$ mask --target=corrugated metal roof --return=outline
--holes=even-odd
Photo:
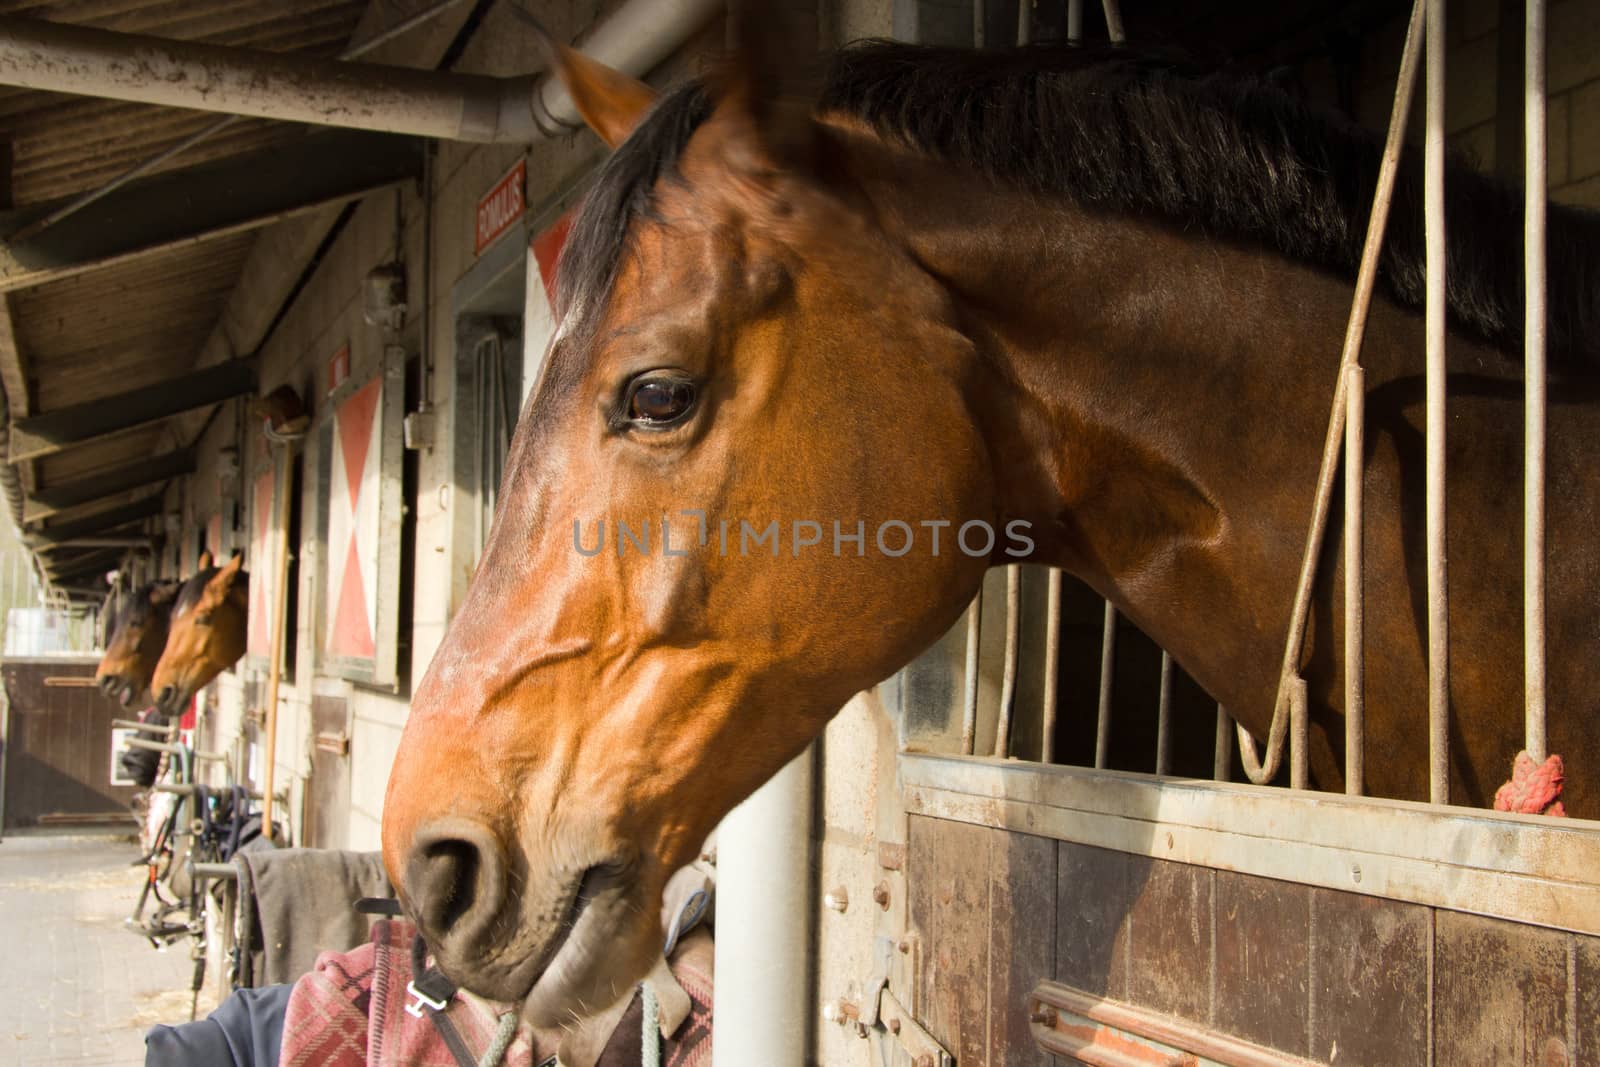
[[[0,90],[0,139],[12,143],[12,206],[25,206],[91,189],[212,122],[212,114],[22,90]],[[60,0],[43,3],[0,0],[0,14],[23,15],[47,20],[184,39],[195,39],[272,51],[336,54],[345,47],[366,6],[365,0],[243,0],[231,3],[207,3],[184,0]],[[271,145],[298,134],[295,129],[269,123],[245,122],[160,168],[169,169]]]

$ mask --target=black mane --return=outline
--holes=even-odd
[[[831,62],[817,112],[848,114],[921,151],[1035,192],[1066,197],[1091,208],[1156,218],[1221,239],[1247,241],[1354,278],[1382,152],[1378,138],[1345,119],[1319,111],[1256,78],[1193,70],[1171,59],[1128,50],[1048,45],[989,52],[867,41],[839,51]],[[668,94],[603,167],[562,257],[557,290],[558,318],[578,307],[581,325],[609,294],[634,220],[650,214],[657,181],[676,176],[676,161],[711,109],[709,90],[697,81]],[[1447,179],[1448,300],[1454,323],[1515,356],[1522,342],[1522,200],[1520,191],[1456,163]],[[1600,334],[1600,214],[1552,204],[1548,224],[1549,304],[1548,347],[1552,363],[1591,364]],[[1399,172],[1380,268],[1381,285],[1402,305],[1421,306],[1425,280],[1421,161],[1410,151]]]

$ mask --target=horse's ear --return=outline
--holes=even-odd
[[[213,597],[219,602],[232,590],[242,573],[243,555],[236,553],[227,563],[223,565],[207,584],[206,593],[208,597]]]
[[[755,5],[743,5],[737,48],[714,85],[719,91],[714,120],[730,125],[730,163],[754,177],[769,177],[781,172],[813,173],[818,169],[821,143],[820,129],[813,115],[821,91],[822,77],[815,28],[807,19],[780,6],[757,11]]]
[[[179,583],[173,582],[158,582],[151,587],[148,599],[150,604],[155,607],[161,607],[171,603],[175,598],[179,588]]]
[[[585,123],[610,147],[614,148],[621,144],[655,104],[659,94],[646,84],[585,55],[557,40],[540,26],[535,25],[536,34],[556,77],[568,92]]]
[[[199,555],[196,568],[197,571],[203,571],[211,568],[214,564],[214,558],[210,549],[204,549]]]

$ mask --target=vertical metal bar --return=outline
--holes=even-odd
[[[1415,0],[1396,84],[1394,100],[1345,337],[1315,495],[1296,590],[1264,761],[1257,755],[1253,739],[1241,725],[1237,730],[1241,760],[1249,780],[1263,785],[1277,775],[1284,735],[1288,679],[1298,671],[1313,581],[1321,552],[1344,427],[1348,368],[1358,360],[1374,286],[1383,237],[1388,218],[1423,45],[1425,16],[1429,0]]]
[[[1067,39],[1072,42],[1081,41],[1083,34],[1083,6],[1084,0],[1068,0],[1066,29]]]
[[[1053,567],[1048,572],[1046,615],[1046,640],[1043,693],[1041,759],[1045,763],[1052,763],[1054,756],[1054,737],[1057,718],[1058,694],[1058,674],[1060,658],[1060,625],[1062,586],[1062,571]]]
[[[1158,724],[1156,748],[1155,772],[1158,776],[1170,774],[1171,758],[1171,743],[1170,722],[1172,682],[1172,662],[1170,654],[1163,651],[1161,659],[1158,706]]]
[[[1006,568],[1006,612],[1003,675],[994,755],[1000,758],[1009,757],[1010,731],[1012,718],[1019,658],[1021,599],[1021,573],[1019,564],[1009,564]]]
[[[1291,680],[1289,691],[1289,709],[1291,734],[1290,745],[1290,785],[1292,789],[1309,789],[1309,716],[1306,681],[1298,676]]]
[[[1546,723],[1545,576],[1544,565],[1546,457],[1546,232],[1547,168],[1546,91],[1546,29],[1544,0],[1530,0],[1526,3],[1524,124],[1525,236],[1525,423],[1524,546],[1525,749],[1536,762],[1547,758]]]
[[[1104,769],[1107,765],[1109,746],[1117,613],[1113,605],[1107,600],[1104,607],[1104,617],[1095,752],[1095,769]]]
[[[974,754],[979,673],[979,646],[981,634],[981,615],[983,594],[981,588],[967,609],[963,688],[962,749],[964,755]]]
[[[1018,0],[1017,45],[1028,45],[1031,41],[1031,26],[1032,0]]]
[[[1126,39],[1125,31],[1121,17],[1118,0],[1103,0],[1103,12],[1107,27],[1109,40],[1113,43],[1118,44],[1124,43]]]
[[[1217,706],[1216,731],[1214,750],[1213,779],[1220,782],[1231,780],[1232,744],[1234,730],[1232,721],[1224,706],[1219,702]]]
[[[973,7],[973,46],[978,49],[984,48],[986,44],[986,0],[974,0]]]
[[[1448,583],[1446,549],[1446,370],[1445,347],[1447,323],[1446,280],[1446,239],[1444,205],[1445,126],[1445,0],[1428,0],[1424,164],[1425,249],[1427,274],[1425,303],[1426,363],[1426,537],[1427,553],[1430,798],[1433,803],[1449,803],[1448,717],[1449,713]]]
[[[1364,477],[1364,369],[1359,365],[1352,365],[1348,372],[1345,442],[1344,618],[1345,664],[1345,782],[1347,795],[1361,795],[1364,791],[1364,560],[1363,497]]]

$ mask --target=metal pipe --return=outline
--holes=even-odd
[[[971,755],[975,752],[975,739],[979,674],[979,646],[981,635],[981,614],[983,594],[981,587],[969,606],[966,618],[966,639],[964,653],[963,695],[962,714],[962,754]]]
[[[1306,681],[1298,676],[1291,681],[1290,696],[1290,786],[1294,789],[1307,789],[1309,785],[1309,715]]]
[[[1014,705],[1020,641],[1021,583],[1020,564],[1008,564],[1006,570],[1006,608],[1004,660],[995,749],[995,755],[1003,759],[1009,755],[1010,731]]]
[[[1018,17],[1016,37],[1016,43],[1021,46],[1031,43],[1031,28],[1032,0],[1018,0]]]
[[[712,1067],[744,1067],[756,1063],[778,1067],[801,1067],[812,1028],[808,957],[815,876],[811,859],[814,765],[814,745],[805,751],[724,818],[717,832],[718,875],[717,900],[719,924],[739,935],[716,938],[713,966],[718,978],[718,1007],[730,1024],[717,1026],[713,1034]]]
[[[482,143],[530,143],[581,122],[574,103],[556,79],[521,76],[505,78],[348,63],[296,54],[272,53],[12,17],[0,18],[0,84],[254,117]],[[629,74],[642,74],[676,51],[699,26],[723,9],[723,0],[630,0],[596,29],[583,48],[587,55]]]
[[[1116,608],[1107,600],[1104,607],[1104,614],[1095,750],[1095,769],[1104,769],[1107,765],[1109,750],[1111,706],[1113,689],[1112,678],[1115,656]]]
[[[175,723],[165,726],[129,720],[113,719],[110,724],[114,728],[131,729],[160,734],[171,737],[178,733],[179,728]]]
[[[230,863],[218,863],[192,862],[191,867],[191,873],[194,878],[225,881],[237,881],[238,875],[237,867]]]
[[[1172,660],[1170,654],[1163,651],[1161,659],[1158,706],[1158,727],[1156,749],[1155,774],[1166,775],[1170,773],[1171,761],[1171,742],[1170,724],[1172,681]]]
[[[1224,706],[1219,702],[1217,706],[1216,729],[1214,752],[1213,775],[1214,781],[1225,782],[1231,780],[1232,742],[1234,731],[1233,723]]]
[[[1345,669],[1345,781],[1347,795],[1361,795],[1364,791],[1364,561],[1363,497],[1364,479],[1364,370],[1358,363],[1348,369],[1345,445],[1344,613]]]
[[[1449,802],[1449,766],[1448,743],[1449,697],[1448,583],[1446,549],[1446,369],[1445,347],[1447,324],[1446,275],[1446,239],[1444,205],[1446,40],[1445,35],[1445,0],[1427,0],[1426,32],[1427,44],[1424,156],[1424,198],[1426,286],[1425,296],[1426,434],[1425,438],[1430,801],[1441,804]]]
[[[1525,748],[1532,759],[1541,763],[1547,756],[1546,723],[1545,572],[1546,402],[1546,219],[1547,203],[1546,54],[1545,0],[1530,0],[1526,3],[1524,125],[1525,240],[1525,370],[1524,589],[1525,697]]]
[[[1066,26],[1066,33],[1068,41],[1073,42],[1081,41],[1083,34],[1083,6],[1084,0],[1068,0]]]
[[[54,211],[22,228],[8,239],[13,242],[25,241],[183,153],[221,133],[240,121],[240,115],[226,115],[202,128],[159,153],[142,161],[103,184],[80,195]],[[341,62],[358,58],[465,1],[459,0],[441,1],[362,42],[346,49],[337,57]]]
[[[13,17],[0,18],[0,82],[30,89],[80,94],[262,118],[476,142],[529,142],[540,134],[528,104],[538,85],[534,76],[500,78],[340,62],[297,54],[273,53]]]
[[[1239,724],[1236,729],[1241,761],[1251,782],[1264,784],[1277,776],[1287,724],[1288,680],[1296,674],[1303,645],[1312,585],[1325,533],[1344,428],[1348,368],[1358,360],[1371,299],[1422,50],[1424,17],[1428,0],[1415,0],[1396,84],[1394,100],[1338,370],[1310,523],[1305,543],[1264,760],[1258,756],[1253,737]]]
[[[1108,33],[1109,40],[1115,44],[1125,43],[1126,35],[1119,8],[1118,0],[1103,0],[1103,11]]]
[[[1060,657],[1060,624],[1062,589],[1062,571],[1052,566],[1048,573],[1046,615],[1046,640],[1043,692],[1041,760],[1046,764],[1054,762],[1054,738],[1057,719],[1058,695],[1058,676]]]

